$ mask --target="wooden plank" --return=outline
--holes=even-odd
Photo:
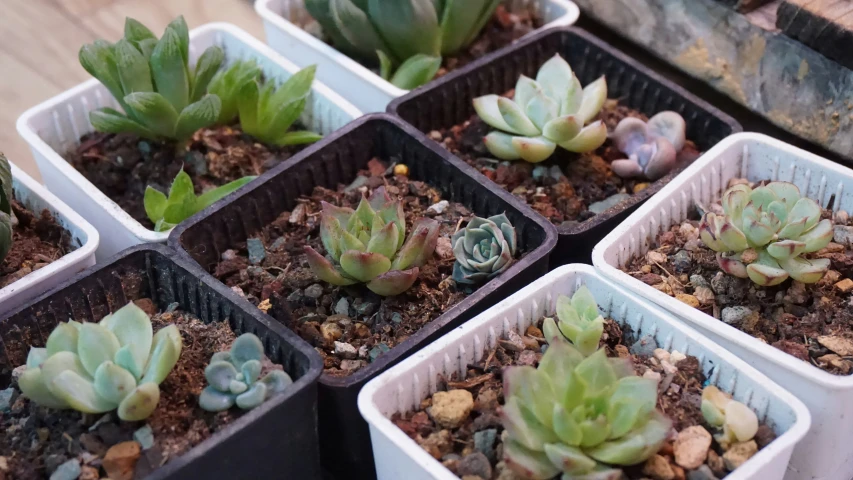
[[[853,14],[853,0],[784,0],[777,11],[777,26],[787,35],[798,40],[831,59],[849,68],[853,68]]]

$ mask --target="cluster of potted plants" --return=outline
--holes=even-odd
[[[849,478],[853,468],[843,441],[853,350],[848,320],[853,293],[851,171],[766,137],[743,133],[732,118],[587,33],[558,26],[575,20],[577,8],[563,0],[513,1],[258,0],[273,50],[226,23],[190,30],[180,16],[160,36],[131,18],[117,43],[99,40],[80,48],[80,63],[94,79],[22,115],[17,127],[30,143],[48,187],[65,205],[0,157],[0,424],[0,478],[96,479],[274,476],[395,479],[460,478],[464,480]]]

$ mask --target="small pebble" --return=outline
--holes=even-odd
[[[735,326],[739,325],[747,318],[753,314],[753,311],[747,307],[743,306],[724,307],[721,313],[721,318],[724,323]]]
[[[237,258],[237,253],[236,251],[232,249],[228,249],[223,252],[221,256],[221,260],[224,261],[228,261],[233,260]]]
[[[817,339],[820,344],[828,349],[841,356],[849,356],[853,355],[853,341],[844,337],[833,335],[828,335],[826,336],[819,336]]]
[[[349,309],[349,301],[345,298],[341,298],[335,306],[335,313],[339,315],[348,315]]]
[[[305,289],[304,294],[307,297],[314,299],[320,298],[323,294],[323,289],[321,285],[317,284],[313,284]]]
[[[698,469],[687,472],[687,480],[718,480],[711,470],[707,465],[701,465]]]
[[[694,274],[689,277],[690,282],[694,287],[694,289],[699,287],[703,287],[710,288],[710,285],[705,278],[698,274]]]
[[[488,458],[481,452],[477,451],[466,456],[460,460],[457,466],[457,472],[460,477],[473,476],[485,479],[490,479],[492,475],[492,468]]]
[[[700,302],[696,296],[684,293],[676,294],[676,299],[686,304],[691,307],[696,308],[700,307]]]
[[[679,432],[673,445],[673,449],[676,463],[680,466],[689,470],[696,469],[705,462],[712,443],[712,436],[704,427],[697,425],[686,428]]]
[[[338,324],[331,322],[326,322],[328,323],[323,323],[320,327],[321,334],[327,343],[331,343],[341,338],[343,334],[342,330]]]
[[[848,213],[844,210],[838,210],[834,215],[834,221],[836,224],[845,225],[848,223],[849,217]]]
[[[403,320],[402,315],[398,312],[394,312],[392,315],[391,321],[396,324],[400,324]]]
[[[494,446],[497,436],[497,429],[487,429],[485,430],[479,431],[474,434],[474,441],[475,449],[485,455],[492,462],[496,461],[496,454]],[[479,403],[479,396],[478,401]]]
[[[687,358],[686,355],[676,350],[673,350],[670,355],[670,362],[674,365],[676,365],[681,361]]]
[[[265,249],[262,240],[258,238],[248,238],[247,241],[247,246],[249,262],[254,265],[260,264],[264,259],[266,255]]]
[[[715,295],[713,291],[708,287],[703,286],[699,286],[694,288],[693,296],[698,300],[700,304],[705,306],[712,305],[715,299]]]
[[[432,406],[428,408],[428,412],[435,422],[445,428],[456,428],[462,424],[468,417],[474,406],[474,400],[472,394],[466,390],[456,389],[448,391],[435,393],[432,398]]]
[[[407,165],[403,164],[398,164],[394,166],[393,171],[394,175],[408,176],[409,172],[409,168]]]
[[[9,411],[13,400],[13,396],[15,392],[15,389],[11,387],[7,388],[7,389],[0,391],[0,412],[5,412]]]
[[[71,459],[61,464],[50,476],[50,480],[75,480],[81,475],[81,467],[78,459]]]
[[[847,293],[853,290],[853,280],[849,279],[850,278],[845,278],[835,284],[835,288],[843,293]]]
[[[363,360],[342,360],[340,366],[341,370],[346,371],[354,371],[366,366],[366,362]]]
[[[593,203],[589,205],[588,209],[591,213],[598,214],[602,213],[610,208],[611,208],[623,201],[630,198],[632,196],[629,194],[622,193],[618,193],[601,201]]]
[[[651,335],[646,335],[635,342],[630,348],[631,353],[635,355],[642,356],[652,356],[654,352],[658,347],[656,340]]]
[[[370,362],[374,362],[378,357],[387,352],[390,351],[390,347],[383,343],[381,343],[370,349],[369,356]]]
[[[362,175],[357,177],[350,185],[345,188],[344,192],[351,192],[356,190],[367,185],[369,180],[368,177]]]
[[[142,449],[147,449],[151,448],[154,444],[154,439],[152,430],[150,426],[146,424],[142,427],[136,430],[133,435],[133,439],[137,441],[141,445]]]
[[[749,441],[733,444],[723,455],[723,459],[725,462],[726,468],[731,471],[739,467],[757,453],[758,449],[757,444],[753,439]]]
[[[675,473],[666,457],[655,454],[650,457],[643,466],[642,473],[654,480],[675,480]]]
[[[657,382],[660,382],[661,378],[661,374],[660,373],[650,369],[649,369],[644,372],[643,377],[644,378],[653,380]]]
[[[685,250],[680,250],[672,257],[671,262],[673,266],[677,273],[687,273],[691,269],[692,263],[691,257],[689,253]]]
[[[834,242],[845,246],[849,246],[853,245],[853,227],[845,225],[834,225],[833,230],[833,240]]]
[[[432,212],[438,214],[442,214],[448,207],[450,203],[446,200],[442,200],[430,206],[427,210],[427,212]]]
[[[352,345],[348,343],[335,341],[334,344],[334,353],[338,356],[345,359],[354,359],[358,357],[358,352],[356,348]]]
[[[671,356],[670,352],[660,348],[656,348],[653,353],[654,357],[655,358],[659,361],[669,361]]]

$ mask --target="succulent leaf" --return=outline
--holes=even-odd
[[[127,421],[138,421],[143,420],[152,414],[159,402],[160,396],[160,390],[158,384],[149,382],[138,385],[130,394],[126,396],[118,406],[118,414],[120,419]]]
[[[618,149],[628,155],[627,159],[614,160],[613,169],[616,174],[624,178],[641,177],[651,180],[656,180],[666,175],[676,166],[677,156],[685,144],[686,122],[677,112],[665,111],[659,113],[646,122],[636,118],[629,117],[620,121],[613,133],[612,137]]]
[[[710,426],[723,429],[723,435],[719,437],[730,443],[737,442],[745,442],[750,440],[756,435],[759,425],[757,415],[746,405],[732,399],[730,395],[721,391],[713,385],[703,388],[701,409],[703,416]]]

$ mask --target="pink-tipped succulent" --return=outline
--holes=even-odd
[[[375,189],[369,199],[363,198],[356,210],[344,207],[337,207],[324,202],[321,217],[320,235],[327,254],[326,258],[309,246],[305,248],[309,265],[319,279],[334,285],[343,286],[363,283],[377,295],[388,296],[400,294],[410,288],[417,278],[420,269],[432,256],[438,240],[439,226],[435,220],[423,218],[415,222],[411,235],[405,240],[406,227],[405,216],[400,200],[391,200],[384,187]]]
[[[535,80],[522,75],[516,84],[514,100],[492,94],[473,99],[474,108],[482,120],[499,131],[489,133],[483,141],[492,155],[503,160],[514,160],[521,159],[533,163],[544,161],[552,155],[558,145],[567,150],[580,153],[595,150],[607,140],[607,129],[603,122],[595,120],[607,97],[607,85],[603,76],[584,88],[566,61],[560,55],[556,55],[541,66]]]
[[[717,252],[717,259],[722,270],[737,277],[748,278],[760,286],[772,286],[781,283],[790,277],[804,283],[815,283],[821,279],[830,266],[830,259],[805,259],[802,254],[815,252],[827,246],[833,235],[833,225],[830,219],[821,220],[821,208],[815,201],[801,196],[799,189],[794,184],[786,182],[772,182],[764,186],[753,189],[743,184],[734,185],[724,193],[722,201],[723,215],[706,213],[700,226],[700,236],[705,245]]]
[[[656,180],[664,176],[675,166],[678,154],[685,145],[686,137],[686,124],[682,116],[672,111],[664,111],[656,115],[646,122],[634,117],[627,117],[620,121],[611,136],[619,150],[630,157],[611,162],[611,169],[619,176],[623,178],[643,177],[649,180]]]

